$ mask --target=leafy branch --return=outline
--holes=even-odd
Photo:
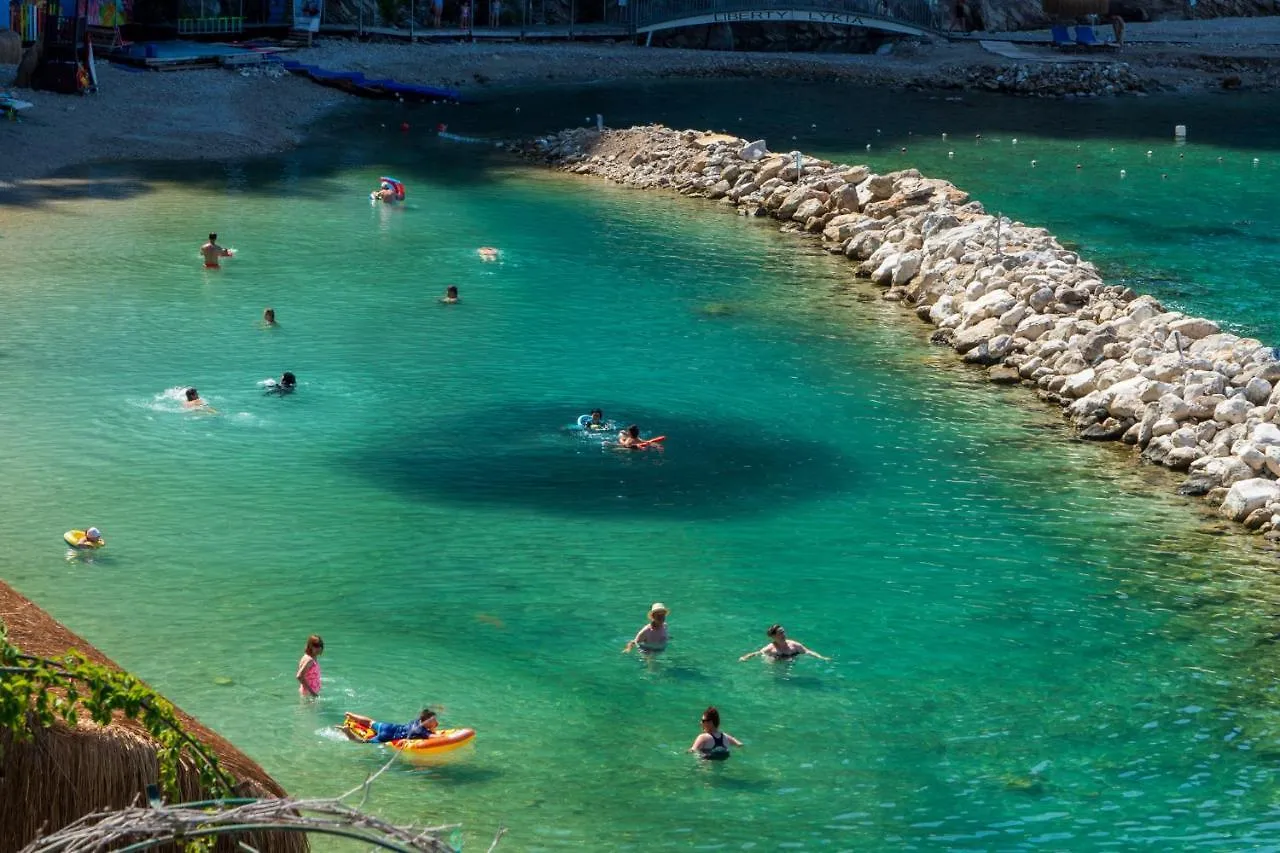
[[[200,786],[217,798],[230,796],[235,782],[219,767],[216,757],[184,730],[172,705],[133,676],[87,660],[80,652],[70,651],[61,662],[25,654],[8,641],[7,628],[0,621],[0,731],[8,730],[16,741],[31,741],[36,729],[51,727],[60,721],[74,728],[83,712],[100,727],[110,724],[117,712],[141,724],[155,744],[161,788],[170,799],[181,799],[178,773],[185,758],[198,768]]]

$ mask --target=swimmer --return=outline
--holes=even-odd
[[[809,655],[828,662],[831,659],[809,649],[797,641],[787,639],[783,626],[775,624],[765,632],[772,642],[759,650],[743,655],[739,660],[744,661],[757,656],[762,656],[776,660],[787,660],[796,658],[802,655]]]
[[[277,325],[274,308],[269,307],[264,310],[263,317],[263,321],[266,326],[273,327]]]
[[[638,426],[633,424],[618,433],[618,443],[619,447],[634,449],[639,449],[642,443]]]
[[[666,618],[669,612],[667,607],[661,603],[654,603],[651,607],[648,615],[650,622],[640,630],[632,641],[628,642],[622,651],[626,653],[637,647],[642,651],[651,652],[661,651],[665,649],[669,639]]]
[[[220,268],[220,258],[233,256],[233,252],[218,245],[216,233],[210,233],[208,242],[200,248],[200,252],[203,257],[205,268]]]
[[[185,396],[184,407],[189,409],[204,408],[208,407],[207,403],[199,396],[197,388],[190,387],[185,390]]]
[[[586,429],[596,431],[604,430],[609,428],[603,419],[602,409],[596,408],[590,412],[590,420],[585,426]]]
[[[454,304],[459,302],[458,290],[457,286],[451,285],[447,287],[446,294],[440,301],[445,304]]]
[[[380,185],[380,189],[371,193],[371,198],[375,200],[390,204],[397,202],[397,195],[391,184],[384,180]]]
[[[436,712],[425,708],[421,712],[419,718],[409,724],[400,724],[375,721],[368,717],[345,712],[342,730],[351,740],[362,740],[349,727],[349,723],[354,723],[373,732],[373,736],[364,742],[382,743],[394,740],[409,739],[427,739],[437,730],[438,722]]]
[[[697,754],[704,760],[726,760],[730,754],[729,746],[744,747],[743,743],[728,733],[720,731],[720,717],[717,707],[711,706],[704,711],[701,717],[702,732],[696,737],[688,751]]]
[[[279,380],[269,379],[266,382],[266,393],[281,396],[289,394],[296,390],[296,376],[291,372],[285,371]]]
[[[75,547],[99,547],[102,543],[102,536],[98,528],[91,527],[84,531],[83,536],[74,543]]]
[[[499,256],[499,250],[492,247],[482,247],[477,249],[477,253],[481,260],[488,262],[497,260]]]

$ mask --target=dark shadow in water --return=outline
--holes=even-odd
[[[652,436],[651,429],[669,436],[663,450],[623,451],[610,448],[565,426],[575,411],[562,406],[528,405],[488,408],[387,436],[375,450],[347,459],[364,475],[408,497],[441,504],[458,503],[525,507],[558,514],[586,516],[658,516],[712,518],[769,511],[856,487],[852,461],[835,446],[796,438],[762,424],[635,409],[624,405],[606,407],[606,411],[624,413]]]

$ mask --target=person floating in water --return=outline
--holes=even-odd
[[[729,733],[720,731],[720,715],[716,706],[710,706],[703,713],[701,719],[702,731],[696,738],[687,752],[698,754],[703,760],[726,760],[730,754],[729,745],[741,748],[745,745]]]
[[[446,304],[454,304],[459,302],[458,287],[453,285],[447,286],[446,294],[440,301]]]
[[[427,739],[436,731],[438,724],[436,713],[425,707],[421,712],[419,718],[410,723],[402,724],[375,721],[368,717],[345,712],[342,730],[350,739],[364,742],[383,743],[395,740],[416,740]],[[362,729],[372,734],[365,738],[357,731]]]
[[[629,652],[634,648],[638,648],[642,651],[649,652],[661,651],[665,649],[669,639],[668,628],[666,624],[666,618],[669,612],[667,607],[661,603],[653,603],[648,614],[649,621],[623,649],[623,653]]]
[[[266,380],[266,393],[281,396],[287,395],[296,390],[297,384],[295,375],[291,372],[285,371],[279,380],[270,379]]]
[[[609,429],[609,425],[604,420],[602,410],[598,408],[593,408],[590,413],[590,419],[585,425],[585,429],[593,431],[600,431]]]
[[[324,641],[319,635],[311,635],[306,642],[304,653],[299,662],[296,678],[300,685],[299,690],[300,696],[306,699],[317,699],[321,690],[321,670],[317,659],[324,653]]]
[[[640,432],[637,425],[633,424],[619,432],[618,437],[618,445],[624,448],[639,449],[644,445],[640,437]]]
[[[481,260],[488,262],[496,261],[500,254],[498,249],[491,247],[482,247],[477,249],[477,253]]]
[[[762,656],[776,660],[783,660],[792,659],[806,654],[825,661],[831,659],[809,649],[797,641],[787,639],[785,629],[779,624],[774,624],[765,632],[772,642],[758,650],[744,655],[739,660],[744,661],[757,656]]]
[[[269,327],[274,327],[277,325],[275,312],[273,308],[269,307],[264,310],[263,317],[263,323]]]
[[[210,232],[208,242],[201,247],[200,252],[203,257],[205,268],[220,268],[220,259],[224,257],[233,257],[233,251],[222,247],[217,244],[217,239],[218,235]]]
[[[184,394],[185,398],[184,403],[184,408],[193,409],[208,408],[208,404],[200,398],[197,388],[190,387],[185,390]]]
[[[77,541],[73,543],[74,547],[99,547],[102,543],[102,535],[98,528],[94,527],[89,527]]]
[[[397,200],[395,191],[389,182],[383,181],[378,189],[371,193],[371,197],[375,200],[390,204]]]

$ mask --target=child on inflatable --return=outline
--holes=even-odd
[[[410,723],[400,724],[376,721],[368,717],[347,712],[344,716],[342,730],[350,739],[368,743],[383,743],[395,740],[418,739],[428,739],[438,727],[438,722],[435,712],[424,708],[418,719]]]

